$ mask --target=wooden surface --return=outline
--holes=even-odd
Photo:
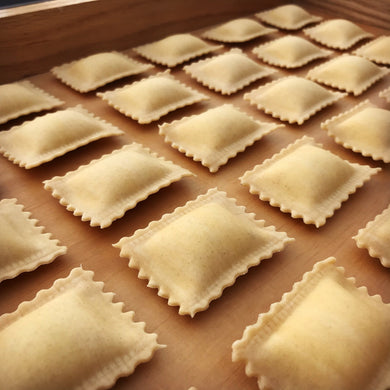
[[[48,72],[28,78],[34,83],[66,101],[66,107],[80,103],[89,110],[124,130],[124,135],[95,142],[31,170],[19,168],[4,158],[0,157],[0,197],[17,199],[55,238],[68,247],[68,253],[53,262],[34,271],[0,283],[0,315],[15,310],[20,302],[32,299],[39,290],[50,287],[55,279],[67,276],[72,268],[82,264],[84,268],[95,272],[95,279],[105,281],[105,290],[116,292],[116,300],[124,302],[124,310],[134,310],[136,321],[146,321],[146,331],[158,333],[158,342],[168,345],[166,349],[158,351],[150,362],[140,365],[131,376],[119,380],[113,389],[185,390],[192,385],[201,390],[256,390],[256,379],[246,377],[243,364],[231,362],[231,344],[241,337],[245,327],[255,322],[259,313],[268,311],[270,304],[279,300],[305,272],[311,270],[314,263],[334,255],[338,264],[345,267],[347,276],[355,276],[358,285],[366,285],[370,294],[380,294],[385,302],[390,303],[390,270],[382,267],[378,260],[371,258],[366,250],[358,249],[351,237],[390,204],[390,165],[374,161],[339,146],[320,127],[321,122],[368,98],[379,106],[390,109],[385,100],[378,97],[378,92],[390,85],[389,75],[358,97],[350,96],[325,109],[301,126],[289,125],[270,134],[230,161],[215,174],[172,148],[158,134],[158,124],[200,112],[226,102],[233,103],[259,120],[278,122],[242,100],[244,93],[275,78],[288,74],[305,75],[310,68],[322,62],[317,61],[295,71],[280,71],[271,77],[254,83],[230,97],[223,97],[195,83],[178,67],[171,72],[179,79],[211,97],[211,101],[178,110],[149,125],[141,125],[115,111],[93,93],[82,95],[61,84]],[[166,300],[157,296],[156,289],[146,288],[146,281],[137,279],[137,271],[128,268],[126,259],[119,258],[119,250],[112,247],[121,237],[131,235],[134,231],[202,194],[212,187],[225,191],[260,219],[295,238],[295,242],[288,244],[284,251],[250,269],[247,275],[239,277],[235,284],[225,290],[221,298],[212,302],[208,310],[197,314],[193,320],[187,316],[179,316],[177,308],[168,306]],[[328,222],[319,229],[294,219],[248,192],[247,188],[240,185],[238,179],[242,174],[303,135],[312,137],[339,156],[351,161],[383,169],[347,200]],[[178,182],[143,201],[106,229],[93,228],[70,213],[43,188],[42,181],[67,172],[133,141],[140,142],[165,157],[189,169],[197,175]],[[279,32],[242,45],[225,45],[226,49],[235,46],[242,47],[251,57],[250,48],[285,34]],[[360,25],[376,35],[389,34],[388,30],[374,26],[374,22]],[[99,90],[109,90],[141,78],[137,76],[115,82]],[[233,17],[233,2],[226,2],[228,9],[219,11],[225,18]],[[28,116],[1,126],[2,131],[33,117]],[[205,8],[194,6],[194,19],[199,18],[207,13]],[[149,36],[163,36],[169,30],[167,24]],[[135,3],[140,7],[167,3],[146,1]],[[317,13],[329,19],[336,16],[322,9]],[[92,34],[95,23],[91,20],[92,27],[86,25],[79,28]],[[74,59],[81,52],[75,41]],[[1,47],[4,51],[4,35],[0,31]],[[148,23],[144,22],[140,32],[148,30]],[[67,44],[67,55],[71,55],[71,45]],[[149,75],[163,69],[157,66]],[[16,64],[23,60],[21,56],[15,59]],[[133,22],[140,28],[141,21]],[[213,10],[216,19],[219,10]],[[102,49],[109,42],[102,42]],[[250,4],[242,0],[239,4]]]

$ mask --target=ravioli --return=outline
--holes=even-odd
[[[123,303],[112,303],[114,294],[102,292],[104,283],[92,281],[93,272],[75,267],[67,278],[56,280],[51,288],[39,291],[32,301],[22,303],[15,312],[0,317],[0,342],[2,353],[0,357],[0,387],[9,390],[33,389],[46,390],[107,389],[113,386],[119,377],[130,375],[140,363],[150,361],[156,350],[164,347],[156,342],[157,334],[144,332],[145,323],[133,321],[134,312],[122,312]]]
[[[8,122],[10,120],[29,114],[52,109],[59,106],[63,105],[64,102],[49,94],[28,81],[26,80],[13,83],[0,85],[0,95],[1,99],[0,112],[0,124]]]
[[[281,211],[290,213],[293,218],[302,218],[305,224],[314,224],[317,228],[325,224],[327,218],[332,216],[335,210],[341,207],[341,203],[345,200],[368,180],[374,174],[382,169],[349,162],[324,149],[311,138],[304,136],[271,158],[256,166],[251,170],[246,172],[240,179],[242,184],[248,186],[250,193],[259,195],[261,200],[269,201],[272,206],[280,207]]]
[[[44,181],[44,188],[52,192],[53,196],[63,205],[76,216],[81,216],[83,221],[90,221],[90,226],[99,226],[103,228],[110,226],[114,220],[122,217],[126,211],[135,207],[137,203],[145,199],[150,195],[186,176],[192,175],[191,172],[171,162],[159,157],[148,149],[137,143],[132,143],[101,157],[100,159],[91,161],[88,165],[81,166],[77,170],[68,172],[65,176],[56,176],[51,179]]]
[[[315,264],[312,271],[306,273],[300,282],[295,283],[291,291],[284,294],[280,302],[272,304],[268,313],[260,314],[256,323],[246,327],[242,338],[233,343],[233,362],[244,361],[247,376],[256,376],[260,390],[288,390],[292,389],[307,390],[325,390],[334,389],[353,390],[360,389],[365,390],[384,389],[390,386],[390,305],[384,303],[379,295],[369,296],[365,287],[356,287],[353,278],[345,278],[343,268],[335,266],[335,258],[329,258]]]
[[[160,220],[150,223],[148,227],[137,231],[130,237],[124,237],[113,246],[120,248],[120,256],[130,258],[129,267],[139,269],[139,278],[149,280],[148,287],[157,288],[159,296],[167,298],[169,306],[179,306],[179,314],[193,317],[196,313],[207,309],[211,301],[221,296],[224,288],[233,284],[238,276],[246,274],[249,268],[258,264],[264,259],[272,257],[273,253],[281,251],[291,239],[283,232],[277,232],[273,226],[266,227],[264,220],[256,220],[253,214],[246,213],[245,208],[236,204],[234,199],[227,198],[226,194],[215,189],[211,189],[207,193],[188,203],[183,207],[176,208],[173,213],[164,215]]]
[[[381,36],[354,50],[353,54],[361,56],[369,60],[378,63],[376,64],[390,65],[390,49],[389,51],[390,43],[390,36]]]
[[[77,148],[99,139],[106,137],[124,134],[121,130],[109,123],[93,115],[79,105],[75,107],[47,114],[30,121],[14,127],[8,131],[0,133],[0,152],[6,157],[19,166],[29,169],[40,165]]]
[[[123,114],[137,121],[141,124],[147,124],[157,120],[172,111],[174,111],[185,106],[209,99],[209,97],[187,86],[180,82],[167,72],[161,72],[157,74],[117,89],[97,94],[111,106]]]
[[[384,98],[389,104],[390,102],[390,87],[385,89],[381,91],[380,90],[379,97]]]
[[[37,225],[39,221],[31,218],[31,213],[23,211],[24,206],[17,204],[17,199],[2,199],[0,202],[0,282],[6,279],[13,278],[24,272],[32,271],[41,265],[50,263],[55,260],[58,256],[65,254],[67,250],[66,246],[59,245],[59,241],[51,238],[51,233],[43,233],[44,227]]]
[[[76,90],[83,93],[91,91],[111,82],[125,77],[142,73],[153,67],[151,64],[144,64],[134,60],[122,53],[113,51],[115,52],[106,52],[98,53],[52,68],[51,71],[57,78],[67,85]]]

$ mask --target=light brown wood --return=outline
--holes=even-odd
[[[80,265],[95,272],[95,279],[105,281],[105,290],[116,293],[116,300],[124,302],[124,310],[134,310],[136,321],[146,321],[146,331],[158,333],[158,342],[168,345],[166,349],[158,351],[150,362],[140,365],[131,376],[118,380],[114,390],[141,389],[186,390],[192,385],[199,389],[218,390],[257,389],[256,379],[246,377],[243,364],[231,363],[231,343],[241,337],[244,327],[255,322],[259,313],[265,312],[316,262],[335,255],[338,265],[345,267],[347,276],[355,277],[358,285],[366,285],[370,294],[381,294],[385,303],[390,303],[390,270],[385,268],[365,250],[357,248],[352,237],[390,203],[390,165],[367,158],[339,146],[319,127],[322,121],[347,109],[364,99],[369,99],[381,107],[390,108],[377,94],[390,84],[390,75],[384,78],[359,97],[348,96],[336,104],[321,111],[303,125],[288,125],[270,134],[230,161],[215,174],[165,144],[158,132],[158,124],[200,112],[225,102],[231,102],[261,121],[278,121],[259,111],[243,100],[244,93],[275,78],[288,74],[304,75],[321,60],[294,71],[281,70],[271,77],[254,83],[230,97],[224,97],[206,89],[189,78],[179,66],[172,71],[174,76],[211,97],[211,101],[178,110],[149,125],[141,125],[115,111],[93,93],[80,94],[62,84],[48,72],[29,77],[31,81],[65,101],[67,106],[79,104],[126,131],[123,136],[100,140],[31,170],[19,168],[4,158],[0,157],[0,198],[16,197],[35,218],[64,245],[68,245],[68,253],[53,262],[34,271],[0,283],[0,315],[15,310],[22,301],[31,300],[40,289],[50,287],[56,278],[67,276],[72,268]],[[157,296],[156,290],[147,288],[146,281],[137,279],[137,271],[128,268],[126,259],[122,259],[112,244],[187,202],[213,187],[224,191],[260,219],[295,238],[281,253],[253,268],[223,292],[222,297],[212,302],[208,310],[197,314],[194,319],[178,315],[177,307],[169,307],[166,300]],[[347,200],[320,229],[294,219],[251,194],[237,180],[242,174],[303,135],[313,137],[327,149],[350,161],[383,169]],[[42,181],[62,174],[133,141],[140,142],[165,157],[189,169],[197,175],[178,182],[143,201],[106,229],[93,228],[68,211],[43,188]],[[120,41],[119,48],[130,48],[132,44],[163,36],[169,32],[199,28],[207,24],[249,13],[250,8],[267,8],[270,3],[224,1],[210,11],[200,2],[185,2],[133,1],[135,15],[142,10],[155,18],[150,21],[143,19],[127,25],[131,31],[125,41]],[[77,58],[80,54],[110,47],[114,40],[96,32],[103,18],[102,10],[93,11],[94,2],[81,5],[78,22],[79,34],[63,45],[64,51],[60,60],[58,47],[49,49],[28,37],[26,26],[24,47],[37,44],[41,49],[36,56],[40,61],[35,70],[66,58]],[[11,74],[12,65],[3,61],[6,44],[3,27],[0,22],[0,59],[3,78]],[[250,51],[254,46],[285,34],[278,32],[239,46],[254,59]],[[306,8],[326,18],[335,17],[336,8],[317,8],[308,4]],[[20,54],[11,62],[19,71],[34,59]],[[360,24],[363,28],[377,35],[390,33],[382,27],[376,26],[373,18],[372,24]],[[104,91],[138,80],[140,76],[116,82],[98,90]],[[34,116],[29,116],[0,126],[1,132]],[[20,39],[20,47],[10,44],[15,52],[22,49],[22,28],[17,35],[14,31],[8,36]],[[183,9],[169,8],[175,4],[186,3],[188,8],[180,22],[179,14]],[[79,35],[96,35],[94,43],[78,42]],[[112,11],[117,15],[120,1],[112,1]],[[61,34],[67,35],[60,28],[55,33],[59,47]],[[48,33],[50,27],[42,25],[40,31]],[[149,75],[165,68],[157,66]],[[56,24],[50,20],[51,29]]]

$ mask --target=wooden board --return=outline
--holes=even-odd
[[[304,75],[321,60],[294,71],[279,70],[274,76],[254,83],[230,97],[224,97],[206,89],[189,78],[179,66],[171,71],[173,75],[187,84],[211,97],[210,101],[178,110],[149,125],[141,125],[115,111],[93,93],[82,95],[63,85],[48,72],[30,77],[31,81],[65,101],[67,106],[81,105],[125,131],[124,135],[95,142],[31,170],[19,168],[4,158],[0,157],[0,198],[16,198],[55,238],[68,247],[68,253],[53,262],[0,284],[0,314],[14,311],[20,302],[32,299],[39,290],[50,287],[55,279],[67,276],[72,268],[80,265],[95,272],[95,279],[105,281],[105,290],[116,292],[116,301],[123,301],[125,310],[134,310],[136,321],[146,321],[146,331],[158,333],[158,342],[168,345],[166,349],[158,351],[150,362],[140,365],[130,377],[120,379],[113,389],[148,389],[181,390],[194,386],[199,389],[217,390],[257,389],[256,379],[246,377],[243,364],[231,363],[231,343],[240,338],[245,327],[255,322],[259,313],[266,312],[272,303],[279,300],[305,272],[311,270],[314,263],[334,255],[338,264],[345,267],[347,276],[355,276],[358,285],[366,285],[370,294],[380,294],[385,302],[390,303],[390,271],[368,255],[366,250],[358,249],[351,237],[390,204],[390,170],[388,165],[362,156],[340,146],[320,128],[320,123],[366,99],[384,108],[390,108],[384,99],[378,98],[378,92],[390,85],[390,75],[384,78],[359,97],[349,96],[321,111],[303,125],[288,125],[270,134],[230,161],[215,174],[209,173],[207,169],[170,147],[158,133],[157,125],[197,113],[226,102],[234,104],[261,121],[279,122],[243,101],[243,94],[264,83],[287,74]],[[202,194],[212,187],[225,191],[260,219],[295,238],[284,251],[250,269],[247,275],[239,277],[234,285],[226,289],[221,298],[212,302],[208,310],[197,314],[194,319],[178,315],[177,307],[169,307],[165,299],[158,297],[155,289],[146,288],[146,281],[137,279],[137,271],[128,268],[126,260],[119,257],[119,250],[112,247],[121,237],[131,235],[134,231]],[[240,185],[238,178],[247,170],[260,163],[304,135],[313,137],[327,149],[350,161],[383,169],[348,199],[328,222],[319,229],[294,219],[248,192],[247,188]],[[139,204],[106,229],[93,228],[70,213],[43,188],[42,181],[67,172],[133,141],[139,142],[196,174],[158,192]],[[251,48],[285,33],[278,32],[240,45],[226,45],[224,50],[238,46],[252,57]],[[142,78],[138,76],[115,82],[99,90],[109,90]],[[390,33],[383,29],[363,24],[363,28],[377,35]],[[1,126],[2,131],[33,117],[28,116]],[[331,18],[335,15],[317,12],[326,18]],[[157,66],[149,75],[165,68]]]

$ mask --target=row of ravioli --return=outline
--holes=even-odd
[[[149,286],[158,288],[160,295],[168,299],[168,304],[180,306],[179,313],[192,315],[207,308],[211,300],[221,296],[222,289],[262,260],[281,250],[292,239],[259,221],[218,190],[211,190],[169,215],[117,243],[123,257],[130,257],[129,266],[140,270],[139,276],[149,278]],[[21,306],[17,312],[1,317],[0,325],[21,321],[22,316],[36,322],[33,353],[28,357],[32,362],[41,360],[45,343],[50,339],[60,342],[55,332],[56,313],[42,304],[58,298],[63,321],[69,324],[69,339],[59,345],[59,354],[48,363],[47,372],[54,372],[60,364],[64,375],[33,378],[41,389],[63,386],[71,388],[85,381],[92,388],[111,387],[118,377],[130,374],[139,363],[150,359],[154,352],[162,346],[157,343],[156,336],[144,333],[142,324],[133,322],[133,313],[122,313],[120,304],[111,304],[112,294],[102,294],[102,283],[92,282],[92,273],[76,268],[68,278],[57,281],[51,289],[40,292],[34,300]],[[233,359],[246,361],[248,374],[258,376],[260,385],[273,386],[280,374],[272,365],[289,374],[284,384],[278,383],[279,389],[291,386],[302,389],[310,388],[310,380],[323,381],[325,388],[346,388],[356,381],[357,374],[371,376],[370,367],[359,373],[360,361],[351,358],[348,370],[340,360],[338,368],[345,374],[341,382],[330,383],[317,366],[307,370],[308,359],[305,363],[306,376],[293,378],[293,372],[302,369],[301,362],[290,354],[280,360],[277,345],[266,344],[259,336],[265,327],[283,340],[287,347],[296,342],[297,337],[307,340],[307,333],[298,314],[288,317],[293,329],[303,329],[303,333],[277,332],[285,312],[299,305],[303,315],[314,315],[310,298],[301,305],[302,295],[312,298],[308,286],[318,286],[315,304],[325,296],[329,301],[329,316],[344,313],[336,293],[328,285],[330,279],[339,285],[341,297],[354,304],[343,324],[344,328],[359,325],[359,329],[388,322],[389,308],[378,299],[369,297],[364,290],[351,287],[351,282],[341,276],[342,272],[333,266],[334,260],[330,259],[315,266],[269,313],[260,316],[257,324],[246,329],[242,340],[233,345]],[[70,211],[95,225],[105,227],[151,193],[191,173],[163,159],[141,145],[131,144],[63,176],[47,180],[45,185]],[[304,137],[244,175],[240,180],[250,191],[309,223],[321,226],[334,211],[336,204],[323,206],[322,194],[330,188],[339,202],[363,184],[377,169],[352,164],[323,149],[310,138]],[[169,140],[176,147],[214,171],[240,151],[279,125],[260,123],[229,104],[196,116],[160,126],[160,133],[173,137],[181,129],[202,129],[205,123],[211,123],[221,134],[210,141],[211,154],[222,153],[222,160],[211,162],[196,153],[196,144],[207,139],[206,134],[195,135],[189,140]],[[62,115],[55,124],[76,120],[76,127],[96,127],[98,120],[100,132],[74,139],[58,146],[56,136],[43,135],[36,145],[48,139],[47,150],[39,150],[38,165],[66,152],[100,137],[122,134],[120,130],[88,113],[81,106],[47,115]],[[6,240],[8,244],[26,228],[26,236],[36,244],[34,234],[42,238],[50,248],[47,260],[28,266],[33,269],[52,260],[67,249],[44,234],[14,200],[3,200],[0,204],[5,226],[19,219],[24,220]],[[383,265],[390,266],[388,250],[390,212],[388,208],[356,236],[357,245],[369,249],[372,256],[380,257]],[[30,334],[20,332],[18,326],[9,326],[6,333],[0,332],[1,344],[5,346],[8,362],[3,362],[2,378],[16,389],[31,381],[34,373],[28,371],[16,378],[12,373],[14,345],[8,341],[20,337],[20,346],[31,341]],[[191,288],[176,274],[182,267],[181,261],[172,274],[163,267],[164,262],[172,259],[171,252],[177,254],[174,231],[187,232],[183,242],[183,258],[197,282]],[[109,190],[102,194],[100,210],[91,210],[89,200],[95,194],[93,182],[124,166],[124,176],[142,166],[142,175],[136,173],[137,181],[129,184],[117,177],[103,186]],[[362,109],[345,113],[347,120],[353,114],[360,114],[351,120],[361,124],[361,117],[367,116],[370,121],[378,117],[378,111],[367,113],[366,108],[381,110],[379,127],[388,128],[389,112],[366,102]],[[330,330],[314,316],[312,340],[322,352],[327,350],[324,342],[316,339],[315,334],[326,334],[325,340],[337,340],[342,329]],[[388,349],[387,343],[378,345],[378,336],[361,332],[350,342],[350,358],[367,343],[383,350]],[[303,175],[319,182],[310,185],[311,179],[298,184],[299,175],[292,175],[291,165],[300,170],[310,160],[320,162],[320,171],[311,169]],[[219,122],[222,117],[245,125],[228,141]],[[87,330],[92,340],[89,346],[80,345],[74,354],[72,338]],[[80,297],[88,297],[90,304],[104,313],[105,321],[97,320],[95,311],[77,304]],[[125,207],[112,206],[118,194],[114,191],[127,192]],[[85,347],[89,355],[93,350],[103,362],[105,375],[94,358],[89,359],[82,353]],[[231,245],[228,258],[210,256],[223,252],[213,245]],[[288,196],[273,184],[282,178],[290,189]],[[35,140],[31,137],[21,141],[25,148],[21,155],[28,153]],[[384,373],[374,379],[380,383],[389,383],[386,368],[380,367]],[[108,349],[99,342],[101,332],[105,332],[110,341]],[[323,177],[331,165],[339,178],[335,183],[331,176]],[[195,261],[202,256],[211,268],[209,273],[204,274],[205,267]],[[46,124],[33,122],[46,118],[42,117],[28,123],[36,127],[35,136]],[[146,253],[148,258],[158,257],[161,261],[155,263],[155,270],[145,261]],[[379,152],[367,152],[363,149],[358,151],[388,162]],[[362,299],[366,304],[367,315],[363,321],[360,312]],[[201,236],[204,246],[194,247],[195,234]],[[162,84],[174,77],[166,73],[152,78],[163,77]],[[221,151],[238,142],[243,142],[224,155]],[[83,378],[83,369],[93,371],[92,378]],[[221,229],[208,229],[210,218]],[[89,324],[100,324],[95,333],[91,334]],[[81,316],[85,321],[83,330],[77,320]],[[385,236],[378,249],[377,236]],[[257,238],[246,242],[249,232]],[[60,154],[50,155],[52,149],[61,150]],[[38,319],[43,317],[50,320],[44,325]],[[264,368],[263,361],[276,362]],[[332,123],[344,123],[339,116]],[[296,210],[302,200],[305,209]],[[152,85],[151,94],[161,87]],[[27,258],[31,255],[31,248],[26,248]],[[234,49],[230,54],[244,55]],[[333,119],[323,125],[330,128]],[[257,356],[260,344],[263,355]],[[18,164],[23,160],[11,156]],[[15,247],[23,252],[20,242]],[[76,146],[66,150],[73,141]],[[141,189],[142,195],[132,196]],[[174,89],[170,95],[176,95],[178,90]],[[312,216],[313,208],[319,215]],[[386,327],[383,336],[381,340],[386,339]],[[257,131],[256,139],[251,133]]]

